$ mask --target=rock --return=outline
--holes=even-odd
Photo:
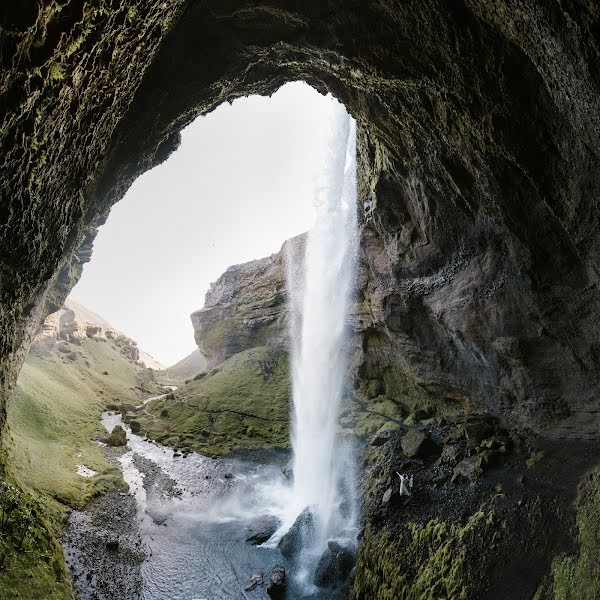
[[[323,553],[318,562],[315,573],[314,584],[320,587],[332,587],[345,582],[353,568],[355,563],[355,553],[347,548],[334,541],[329,541],[327,549]]]
[[[378,431],[373,437],[370,442],[370,446],[378,447],[382,445],[391,439],[393,431],[389,430],[382,431]]]
[[[262,573],[254,573],[251,577],[249,583],[245,586],[244,591],[251,591],[255,590],[258,586],[262,586],[263,582],[263,577]]]
[[[434,443],[424,430],[417,429],[410,429],[402,436],[401,443],[402,451],[407,458],[423,458],[431,455],[438,451],[439,447]]]
[[[224,474],[224,478],[227,479],[232,479],[233,477],[233,473],[229,472],[228,472]]]
[[[294,459],[290,460],[282,470],[282,473],[286,479],[292,480],[293,478],[293,460]]]
[[[397,504],[400,499],[400,495],[398,487],[389,487],[383,495],[381,502],[381,506],[384,507],[389,505],[393,505]]]
[[[290,529],[281,539],[278,545],[278,548],[283,556],[289,559],[295,556],[305,547],[311,544],[314,539],[315,531],[315,523],[314,516],[309,507],[306,507],[298,517]]]
[[[130,420],[129,423],[130,428],[132,432],[132,433],[137,434],[141,431],[141,425],[139,421],[135,420]]]
[[[462,457],[463,452],[459,446],[451,445],[447,445],[443,447],[443,448],[440,456],[438,460],[439,464],[454,467],[459,463]]]
[[[107,441],[108,446],[119,447],[127,445],[127,438],[125,430],[119,425],[116,425],[113,429]]]
[[[286,583],[286,574],[283,566],[275,566],[271,572],[267,588],[267,595],[274,600],[283,600],[285,595]]]
[[[119,548],[119,543],[118,539],[111,539],[106,541],[106,546],[107,550],[112,551],[117,551]]]
[[[259,545],[270,539],[282,523],[276,516],[265,515],[253,520],[248,526],[249,532],[246,542],[255,545]]]
[[[481,477],[483,473],[482,467],[478,466],[473,458],[465,458],[455,467],[452,480],[454,482],[461,478],[473,481]]]

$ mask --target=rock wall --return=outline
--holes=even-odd
[[[123,355],[136,364],[140,358],[140,353],[137,343],[127,336],[117,331],[99,316],[71,300],[67,300],[63,306],[57,311],[47,316],[38,333],[34,338],[31,347],[31,353],[38,355],[43,355],[54,348],[57,343],[64,341],[77,345],[87,338],[100,341],[113,340]]]
[[[0,248],[2,258],[0,377],[3,399],[14,381],[28,344],[46,314],[59,307],[88,257],[95,230],[137,175],[164,159],[177,146],[179,130],[194,117],[245,93],[270,93],[285,81],[301,79],[340,98],[359,122],[360,189],[372,235],[367,248],[373,259],[374,334],[383,363],[372,368],[386,371],[386,357],[397,356],[423,380],[472,398],[478,405],[535,428],[552,427],[562,435],[590,435],[598,426],[595,398],[598,389],[596,324],[600,305],[597,293],[599,160],[598,6],[581,0],[535,4],[516,0],[495,2],[432,0],[416,3],[381,1],[364,4],[278,1],[259,3],[142,0],[100,5],[79,0],[64,7],[51,3],[22,2],[2,9],[2,202]]]

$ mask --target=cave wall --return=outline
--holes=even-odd
[[[1,9],[0,250],[0,381],[2,410],[28,346],[43,317],[57,307],[74,284],[90,254],[95,229],[139,174],[163,160],[177,147],[180,129],[200,114],[241,95],[272,92],[286,81],[304,79],[318,90],[333,92],[359,122],[360,200],[365,203],[363,258],[368,269],[369,331],[366,340],[367,369],[380,374],[399,361],[439,394],[461,397],[516,424],[570,436],[596,436],[599,347],[597,329],[600,306],[597,289],[600,108],[599,8],[587,1],[447,0],[353,2],[136,0],[132,1],[21,2]]]

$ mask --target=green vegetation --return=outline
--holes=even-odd
[[[464,526],[433,519],[426,523],[420,524],[410,522],[400,526],[400,530],[395,536],[387,529],[375,533],[369,526],[365,531],[357,562],[357,576],[351,598],[364,600],[374,598],[381,600],[465,600],[470,597],[467,563],[469,559],[468,552],[473,536],[484,535],[492,518],[482,510],[471,516]]]
[[[193,449],[207,455],[222,455],[238,448],[287,447],[289,443],[289,404],[291,393],[287,353],[279,349],[260,347],[241,352],[229,358],[207,375],[194,380],[179,389],[173,396],[151,402],[141,409],[126,416],[139,422],[142,431],[152,439],[184,450]]]
[[[127,438],[126,433],[122,426],[118,425],[113,428],[113,429],[108,438],[107,443],[110,446],[117,447],[121,447],[127,445]]]
[[[162,371],[157,374],[161,381],[167,382],[171,381],[175,383],[180,383],[186,380],[193,378],[206,369],[206,360],[197,348],[192,353],[170,367]]]
[[[532,469],[537,464],[545,457],[545,453],[542,449],[537,451],[533,451],[529,456],[526,461],[526,465],[528,469]]]
[[[580,488],[580,493],[577,503],[577,516],[579,551],[578,556],[562,556],[555,559],[552,565],[552,593],[550,597],[556,600],[594,600],[600,598],[600,467],[598,467],[586,477]]]
[[[6,492],[0,495],[0,524],[7,514],[0,536],[0,593],[1,599],[54,600],[73,599],[73,592],[58,539],[70,507],[81,508],[95,495],[124,485],[120,471],[108,463],[95,441],[101,413],[108,403],[126,400],[137,404],[141,398],[156,392],[156,385],[147,371],[124,356],[113,341],[85,339],[80,345],[61,342],[50,349],[40,349],[28,356],[8,406],[7,429],[3,441],[4,448],[0,463],[0,488]],[[88,479],[77,474],[77,466],[81,464],[98,472]]]
[[[16,390],[8,406],[8,435],[4,445],[9,454],[9,465],[23,486],[49,496],[63,504],[74,507],[84,506],[91,498],[120,482],[119,471],[107,463],[99,446],[93,442],[99,425],[101,413],[109,403],[126,399],[136,404],[147,395],[155,392],[156,386],[150,379],[147,371],[127,359],[113,341],[101,341],[86,339],[78,346],[62,342],[46,355],[29,355],[19,376]],[[77,474],[77,464],[82,464],[98,473],[94,478],[83,478]]]

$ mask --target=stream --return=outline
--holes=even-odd
[[[282,473],[282,467],[290,457],[286,451],[266,451],[260,463],[239,458],[209,458],[193,452],[186,457],[176,456],[173,450],[133,434],[118,413],[103,413],[102,423],[109,433],[118,424],[127,431],[128,443],[123,453],[105,448],[115,465],[119,465],[130,492],[112,492],[96,500],[83,511],[72,511],[69,530],[62,541],[66,559],[73,576],[80,600],[227,600],[268,598],[266,587],[272,567],[283,564],[288,572],[286,599],[339,600],[341,594],[297,582],[276,546],[278,539],[289,527],[296,515],[290,514],[292,486]],[[271,540],[260,547],[246,543],[251,521],[263,515],[277,516],[284,524]],[[248,590],[251,578],[258,573],[263,576],[264,584]]]

